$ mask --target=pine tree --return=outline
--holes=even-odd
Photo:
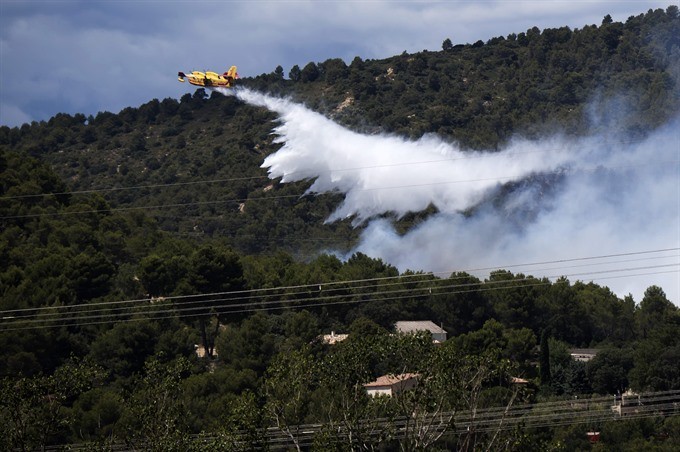
[[[544,385],[549,385],[551,381],[550,360],[550,353],[549,349],[548,340],[549,334],[544,330],[541,335],[540,344],[540,358],[539,365],[541,384]]]

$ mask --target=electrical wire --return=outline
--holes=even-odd
[[[438,413],[427,413],[419,417],[403,416],[392,418],[376,418],[359,420],[351,429],[342,421],[330,421],[325,423],[285,425],[281,427],[269,427],[262,430],[258,439],[266,444],[269,450],[289,449],[294,443],[302,447],[311,447],[319,434],[333,432],[329,439],[337,444],[351,443],[350,429],[361,431],[361,436],[374,441],[406,440],[422,432],[423,425],[428,425],[431,439],[442,439],[497,432],[506,432],[519,428],[527,434],[539,428],[551,428],[583,424],[590,425],[658,417],[672,417],[680,415],[680,390],[642,393],[630,403],[622,406],[613,396],[604,396],[549,402],[515,403],[510,406],[498,406],[474,409],[474,415],[468,408]],[[203,433],[186,435],[195,444],[226,439],[224,435]],[[230,440],[235,444],[247,445],[247,439],[253,432],[245,430],[237,430],[228,433]],[[69,450],[85,450],[91,446],[84,444],[52,445],[44,450],[63,450],[67,445]],[[129,450],[121,443],[111,445],[111,450]],[[625,414],[617,414],[618,407],[627,407]]]
[[[421,273],[401,274],[401,275],[359,279],[310,283],[298,285],[280,286],[269,288],[263,288],[178,295],[159,297],[165,300],[176,300],[199,297],[228,296],[232,299],[247,299],[251,295],[262,297],[268,292],[274,292],[274,296],[286,296],[291,295],[290,290],[303,290],[316,289],[327,292],[335,286],[340,286],[340,290],[348,290],[346,286],[358,283],[381,283],[381,287],[386,287],[385,281],[396,281],[390,284],[400,284],[412,279],[423,280],[423,278],[450,275],[458,273],[466,273],[461,276],[448,276],[448,280],[466,279],[470,277],[472,273],[485,271],[542,265],[559,264],[654,254],[672,252],[676,254],[614,261],[557,267],[550,268],[550,270],[558,270],[564,268],[578,268],[586,266],[633,262],[680,257],[680,247],[631,252],[543,261],[466,269],[450,270]],[[69,309],[74,307],[69,305],[67,306],[49,306],[33,308],[26,308],[0,311],[0,317],[9,314],[27,313],[48,310]],[[132,303],[147,302],[151,299],[147,298],[101,302],[93,302],[85,304],[78,304],[77,307],[115,305]],[[581,276],[585,273],[561,276]],[[365,286],[355,287],[354,289],[374,286]],[[614,271],[624,271],[627,269],[615,269]],[[537,271],[544,271],[547,269],[533,269]],[[509,281],[519,281],[514,278]]]
[[[389,292],[353,293],[345,295],[325,296],[306,298],[248,302],[222,305],[198,306],[192,305],[225,301],[229,299],[203,299],[187,303],[193,306],[162,306],[147,304],[148,308],[142,312],[130,310],[120,313],[112,313],[107,309],[95,309],[94,313],[87,311],[79,311],[85,315],[75,316],[70,312],[49,319],[44,316],[28,319],[14,316],[4,317],[0,323],[0,331],[13,331],[35,329],[108,324],[120,321],[161,320],[179,317],[190,318],[211,315],[241,314],[262,311],[273,311],[285,309],[306,309],[346,304],[355,304],[379,301],[388,302],[445,296],[501,290],[538,287],[552,284],[548,279],[538,280],[529,277],[532,282],[525,284],[516,284],[527,279],[494,281],[460,285],[444,286],[443,289],[455,288],[457,289],[436,293],[443,288],[428,286],[416,289],[412,288]],[[679,268],[673,271],[644,273],[606,277],[602,279],[679,272],[680,267],[676,263],[658,267],[674,266]],[[408,292],[404,295],[386,296],[392,294]],[[623,270],[609,270],[601,273],[609,273]],[[497,283],[497,286],[487,287],[490,283]],[[424,293],[414,293],[417,289]]]

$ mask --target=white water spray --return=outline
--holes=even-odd
[[[638,302],[647,286],[658,284],[677,305],[680,293],[680,163],[680,123],[677,119],[645,140],[626,144],[603,136],[575,139],[557,136],[537,141],[516,139],[500,152],[463,152],[456,146],[432,135],[412,142],[392,135],[363,135],[349,130],[299,104],[240,88],[233,94],[252,105],[265,107],[279,115],[280,123],[274,130],[281,148],[262,162],[272,179],[280,177],[283,183],[313,178],[312,193],[343,192],[346,199],[326,221],[352,218],[355,224],[367,223],[356,250],[381,259],[403,270],[410,269],[441,273],[479,268],[505,268],[537,276],[572,274],[572,280],[592,280],[613,289],[620,297],[632,292]],[[574,270],[514,265],[657,250],[671,250],[647,255],[627,265],[619,259],[588,259],[588,267]],[[397,234],[389,220],[375,218],[389,213],[396,217],[423,210],[434,204],[438,212],[404,235]],[[502,198],[495,197],[499,190],[505,190]]]

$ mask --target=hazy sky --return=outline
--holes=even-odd
[[[59,112],[93,114],[102,111],[117,112],[128,106],[136,107],[154,98],[179,97],[195,88],[176,82],[176,72],[209,69],[221,72],[235,63],[244,77],[271,72],[280,64],[287,76],[290,67],[340,57],[349,63],[356,56],[366,59],[380,59],[407,52],[439,49],[447,37],[455,44],[473,42],[525,31],[535,25],[542,29],[567,25],[574,28],[600,23],[607,13],[617,22],[656,8],[666,8],[674,1],[546,1],[404,1],[372,0],[348,1],[203,1],[149,0],[114,1],[0,0],[0,125],[16,126],[34,120],[45,120]]]

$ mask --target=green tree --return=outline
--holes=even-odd
[[[74,419],[71,426],[72,436],[80,441],[88,441],[94,444],[102,443],[108,440],[112,442],[116,438],[121,440],[124,432],[119,431],[119,422],[125,411],[126,403],[119,391],[112,388],[96,387],[80,395],[73,405],[72,414]]]
[[[541,384],[545,386],[550,384],[551,380],[550,358],[549,337],[549,333],[545,330],[541,333],[540,344],[540,358],[539,365]]]
[[[289,79],[295,82],[299,81],[301,78],[301,71],[298,65],[294,65],[291,69],[289,73]]]
[[[140,281],[150,297],[154,297],[169,296],[173,294],[181,280],[185,278],[188,273],[189,261],[183,256],[175,256],[164,258],[156,254],[150,254],[142,259],[139,264],[139,272],[138,277]]]
[[[300,74],[300,81],[307,83],[313,82],[319,77],[320,73],[319,69],[316,63],[310,62],[303,68]]]
[[[262,312],[257,312],[239,324],[227,324],[220,332],[216,342],[219,358],[225,365],[238,370],[249,369],[255,371],[259,377],[263,375],[273,357],[278,353],[282,338],[280,334],[276,333],[274,318]]]
[[[325,435],[328,442],[335,445],[341,444],[341,448],[352,450],[374,447],[386,442],[392,433],[392,429],[381,424],[380,419],[393,417],[393,413],[387,408],[388,402],[382,398],[370,399],[363,385],[373,380],[376,376],[375,368],[381,363],[389,336],[385,333],[367,336],[351,334],[348,339],[334,346],[330,353],[324,356],[319,366],[319,395],[323,397],[317,404],[322,415],[323,422],[328,426]]]
[[[677,313],[677,309],[667,298],[663,290],[657,286],[650,286],[645,292],[642,300],[636,313],[636,322],[638,327],[638,331],[641,336],[645,338],[651,335],[653,331],[666,321],[673,313]]]
[[[199,446],[199,450],[220,451],[226,450],[255,451],[268,450],[267,435],[267,429],[268,425],[265,411],[260,404],[256,395],[251,391],[247,390],[240,394],[228,407],[228,413],[219,429],[217,429],[216,434],[206,434],[206,440],[201,442]]]
[[[230,292],[237,292],[244,288],[243,269],[239,255],[229,249],[212,245],[206,245],[197,249],[189,259],[189,269],[185,286],[178,288],[179,293],[192,296],[178,299],[178,306],[181,310],[182,303],[192,303],[190,316],[197,319],[198,327],[201,337],[201,343],[208,357],[212,357],[215,346],[214,342],[218,332],[220,323],[220,313],[219,306],[225,305],[224,301],[230,298]],[[214,321],[210,321],[212,317]]]
[[[69,409],[74,400],[81,394],[101,382],[104,375],[102,369],[83,361],[71,360],[49,375],[37,375],[32,377],[12,378],[7,377],[0,380],[0,446],[5,450],[34,450],[66,441],[68,430],[73,421]]]
[[[140,448],[151,451],[183,451],[188,449],[190,442],[184,409],[180,395],[181,381],[189,372],[190,364],[186,358],[181,357],[169,362],[163,362],[157,355],[146,360],[144,367],[144,373],[134,391],[127,401],[129,408],[127,418],[121,421],[126,428],[125,435],[125,441],[136,449]]]
[[[153,355],[157,338],[160,334],[159,325],[155,322],[147,320],[140,320],[131,322],[120,322],[105,332],[101,334],[92,342],[88,356],[96,363],[108,371],[113,378],[129,377],[143,369],[145,363],[149,356]]]
[[[326,60],[321,66],[324,78],[327,83],[344,83],[348,76],[349,70],[347,66],[343,60],[339,58]]]
[[[267,400],[265,409],[275,426],[285,433],[293,443],[296,450],[301,451],[302,447],[300,440],[301,429],[307,418],[313,385],[316,379],[314,362],[308,350],[304,348],[279,354],[268,368],[264,383],[264,390]]]
[[[598,351],[595,358],[587,363],[586,368],[587,374],[594,391],[599,394],[618,394],[623,393],[629,388],[628,373],[633,367],[633,358],[630,350],[626,349],[605,348]]]

